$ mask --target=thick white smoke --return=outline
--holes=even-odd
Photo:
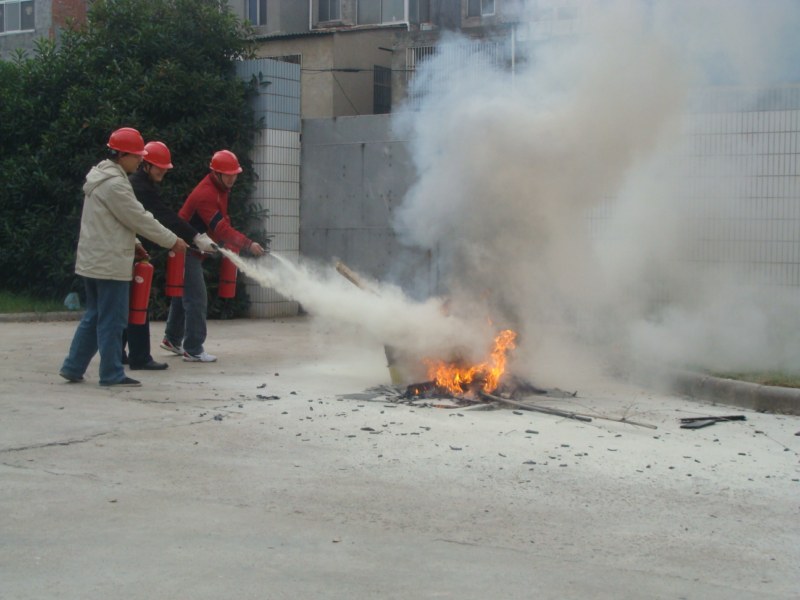
[[[459,351],[461,356],[476,360],[483,358],[490,348],[491,330],[484,324],[465,321],[448,313],[447,308],[440,299],[434,298],[421,302],[410,299],[398,287],[360,277],[359,286],[347,280],[332,267],[319,265],[308,261],[294,263],[276,254],[260,260],[244,259],[229,251],[223,250],[224,254],[249,276],[264,287],[274,289],[286,297],[299,301],[308,312],[326,322],[345,327],[378,344],[390,345],[399,351],[417,357],[447,358],[454,351]]]
[[[512,74],[487,62],[459,61],[467,40],[453,36],[418,71],[416,92],[423,92],[421,108],[396,114],[395,128],[411,141],[418,177],[397,215],[395,226],[402,238],[435,254],[454,312],[516,328],[522,334],[514,370],[547,383],[589,363],[616,353],[721,368],[760,365],[766,352],[772,364],[797,356],[795,343],[772,336],[777,319],[788,318],[797,331],[796,301],[764,303],[764,296],[746,289],[722,269],[694,266],[688,259],[697,213],[685,191],[688,169],[681,137],[688,99],[694,87],[734,78],[740,84],[759,85],[773,77],[781,45],[773,36],[797,21],[797,3],[690,0],[670,2],[599,2],[585,35],[537,50],[531,61]],[[729,206],[708,206],[709,211],[730,210]],[[717,164],[717,176],[731,166]],[[724,188],[711,196],[724,197]]]

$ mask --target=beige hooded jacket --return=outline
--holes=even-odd
[[[142,205],[136,198],[124,169],[112,160],[104,160],[90,170],[83,188],[85,194],[77,253],[75,272],[79,275],[90,278],[125,281],[131,281],[136,233],[166,248],[172,248],[178,237],[159,223]]]

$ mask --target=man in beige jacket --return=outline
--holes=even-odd
[[[86,311],[75,332],[68,355],[64,361],[59,374],[70,382],[81,382],[90,362],[99,349],[100,354],[99,383],[104,386],[140,386],[139,382],[126,376],[122,363],[122,335],[128,320],[129,290],[137,233],[165,248],[182,253],[187,249],[186,243],[158,222],[136,198],[127,175],[135,171],[146,154],[143,138],[136,129],[122,128],[112,132],[108,142],[110,157],[92,168],[88,174],[83,189],[85,193],[77,253],[75,272],[84,278],[86,297]]]

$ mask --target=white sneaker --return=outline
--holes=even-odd
[[[172,344],[166,337],[161,341],[160,347],[173,353],[179,356],[183,354],[183,350],[181,346]]]
[[[183,360],[186,362],[205,362],[205,363],[217,361],[217,356],[208,353],[204,351],[199,354],[195,355],[184,352],[183,355]]]

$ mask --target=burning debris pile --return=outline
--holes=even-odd
[[[578,393],[541,389],[516,376],[507,374],[508,353],[516,347],[517,333],[506,328],[496,335],[486,360],[474,364],[459,356],[448,360],[402,356],[404,352],[386,344],[385,349],[394,385],[375,388],[371,391],[383,393],[385,399],[395,402],[442,407],[494,407],[504,405],[587,421],[591,421],[590,417],[547,407],[537,407],[522,400],[533,395],[555,398],[574,398]],[[377,292],[364,283],[359,276],[343,263],[338,261],[336,269],[342,276],[361,289],[377,296]],[[404,382],[401,369],[404,375],[424,370],[426,378],[420,382],[408,384]],[[406,363],[402,369],[397,368],[400,363]],[[408,363],[415,363],[411,368]]]
[[[531,396],[553,398],[575,398],[578,392],[567,392],[557,389],[550,390],[539,388],[516,376],[505,373],[508,353],[515,348],[516,333],[511,330],[503,330],[497,335],[487,360],[476,364],[470,364],[461,359],[446,361],[427,358],[422,360],[427,370],[427,380],[404,386],[381,386],[373,390],[384,394],[385,399],[396,402],[441,408],[492,408],[503,406],[542,413],[584,422],[600,419],[619,422],[653,429],[657,426],[628,419],[576,412],[530,403]],[[394,353],[387,346],[387,357],[391,359]]]
[[[448,361],[428,359],[422,361],[427,368],[428,380],[406,386],[404,392],[400,387],[396,401],[440,407],[463,407],[468,406],[490,408],[502,405],[566,417],[587,422],[592,420],[590,416],[531,404],[523,400],[533,395],[566,398],[574,398],[577,393],[541,389],[518,377],[506,374],[506,365],[509,351],[515,348],[516,333],[511,330],[503,330],[496,337],[488,359],[478,364],[468,364],[461,360]]]
[[[427,381],[407,385],[402,395],[404,399],[414,400],[436,398],[447,398],[462,404],[473,404],[487,401],[496,395],[511,399],[536,394],[547,394],[546,390],[539,388],[515,376],[506,376],[506,365],[509,352],[515,348],[516,332],[507,329],[500,332],[495,339],[487,360],[476,364],[470,364],[462,359],[455,359],[451,361],[427,358],[422,360],[427,370]]]
[[[426,359],[425,362],[433,388],[437,390],[444,390],[455,395],[468,394],[481,391],[492,394],[497,388],[501,377],[505,370],[507,352],[515,347],[516,333],[510,330],[504,330],[494,339],[494,346],[487,361],[476,365],[449,363],[439,360]]]

